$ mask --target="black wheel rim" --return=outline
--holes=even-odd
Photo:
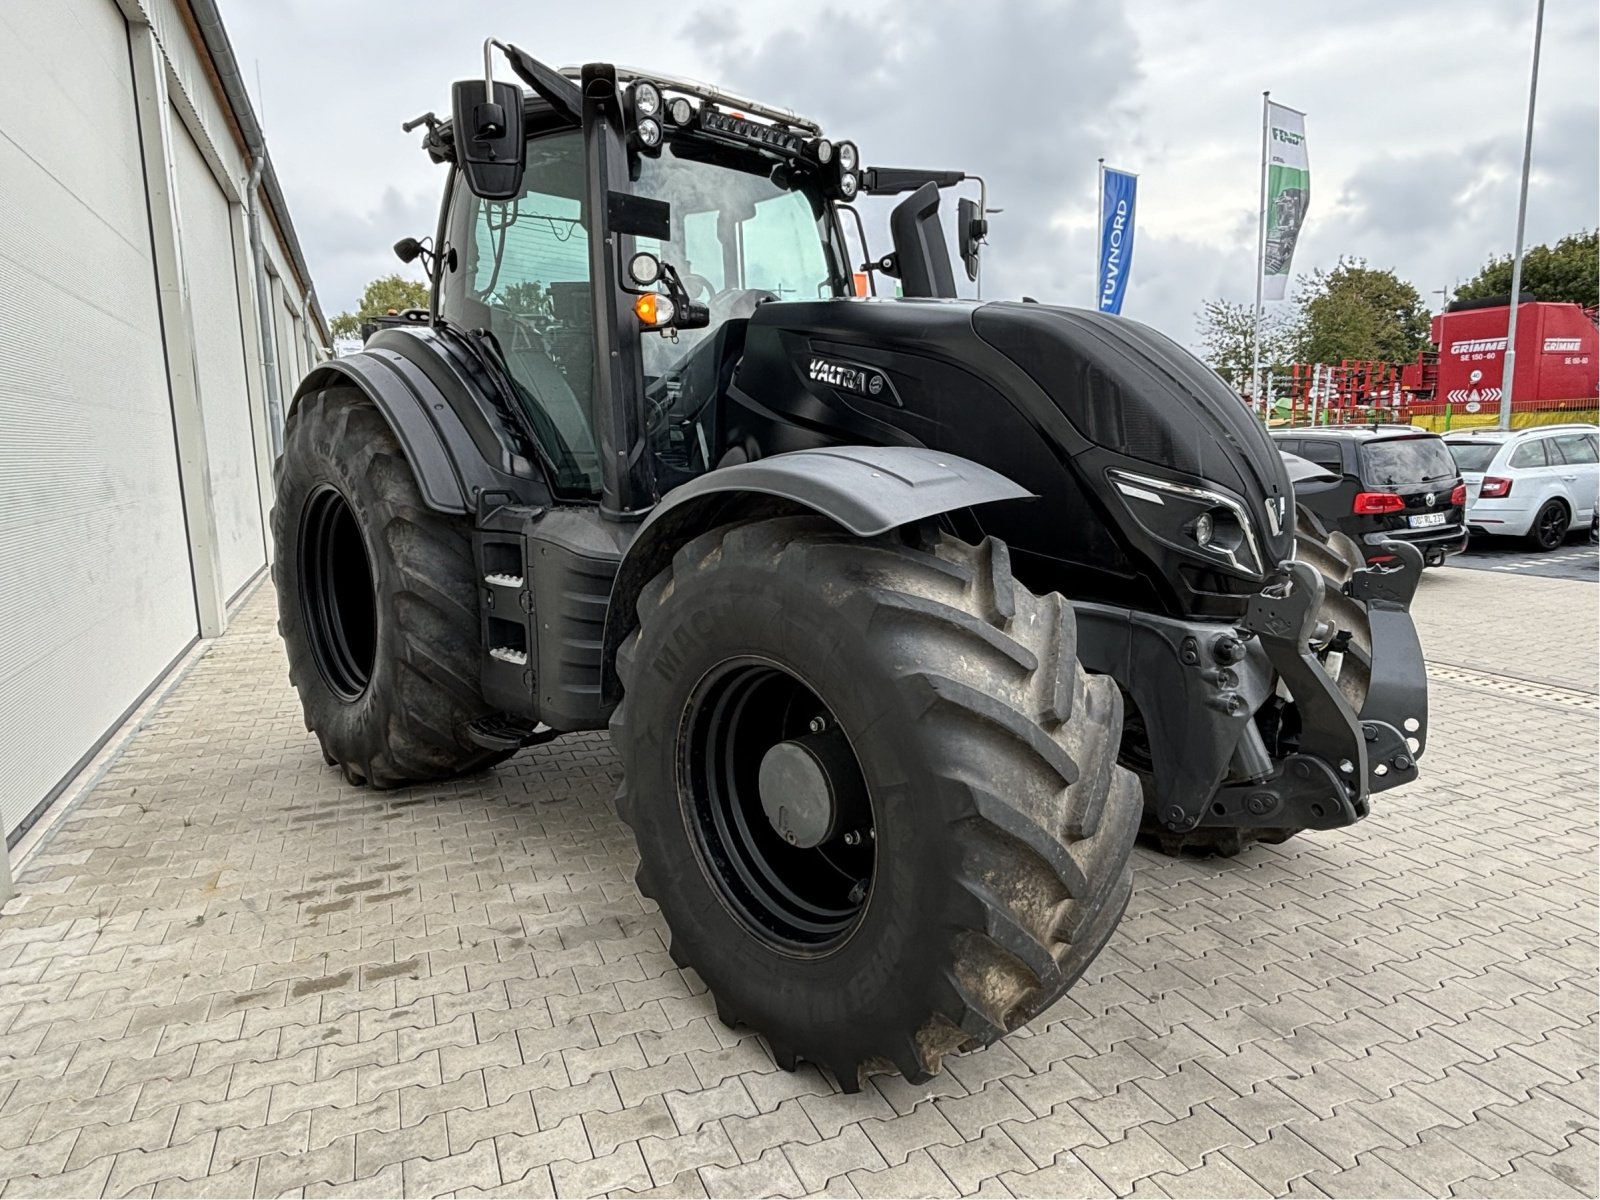
[[[1559,506],[1551,504],[1541,512],[1539,519],[1539,532],[1541,545],[1551,549],[1560,543],[1565,534],[1566,521],[1563,510]]]
[[[303,510],[299,542],[298,571],[301,604],[316,665],[328,687],[340,699],[350,703],[362,697],[370,683],[376,650],[377,620],[371,565],[354,513],[345,497],[337,489],[326,485],[314,493]]]
[[[679,739],[679,784],[684,815],[702,866],[728,909],[753,933],[780,951],[814,953],[830,950],[849,938],[869,903],[875,859],[875,813],[852,751],[849,761],[866,804],[819,846],[804,849],[785,842],[764,813],[756,781],[762,758],[774,745],[835,724],[833,715],[807,684],[785,669],[766,660],[743,658],[724,662],[703,677],[686,704]]]

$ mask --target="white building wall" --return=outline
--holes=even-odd
[[[0,762],[0,831],[14,831],[196,637],[197,623],[174,438],[125,21],[111,0],[12,0],[0,6],[0,313]]]
[[[0,743],[0,838],[11,842],[195,640],[226,622],[216,594],[230,595],[260,572],[267,559],[271,450],[259,339],[263,315],[286,356],[284,405],[307,367],[300,283],[276,291],[268,314],[257,314],[246,205],[250,159],[207,67],[209,58],[172,0],[0,0]],[[284,279],[296,279],[287,247],[263,215],[264,257]],[[0,901],[8,887],[5,856],[0,852]]]

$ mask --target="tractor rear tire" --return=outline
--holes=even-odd
[[[1371,632],[1364,606],[1342,593],[1343,585],[1365,564],[1359,546],[1345,534],[1328,531],[1309,509],[1296,505],[1295,558],[1311,563],[1323,576],[1325,590],[1322,615],[1333,620],[1338,627],[1350,631],[1353,644],[1362,652],[1371,652]],[[1199,855],[1234,857],[1255,844],[1277,845],[1305,831],[1301,828],[1198,828],[1184,833],[1172,833],[1159,819],[1152,778],[1146,770],[1138,772],[1147,799],[1140,834],[1140,842],[1168,856]],[[1358,714],[1364,702],[1370,677],[1357,655],[1347,655],[1337,683],[1346,700]]]
[[[713,993],[721,1019],[764,1035],[780,1068],[805,1059],[829,1069],[846,1091],[858,1090],[863,1073],[894,1068],[916,1083],[939,1072],[946,1052],[985,1045],[1047,1008],[1080,976],[1114,930],[1131,894],[1130,853],[1141,813],[1137,781],[1114,763],[1122,718],[1120,694],[1111,679],[1088,677],[1077,664],[1074,612],[1060,595],[1035,596],[1013,580],[1004,543],[965,544],[925,526],[862,540],[817,517],[784,517],[723,526],[691,540],[638,599],[639,624],[617,657],[625,697],[611,724],[625,772],[616,807],[637,838],[639,890],[661,906],[676,962],[695,968]],[[771,760],[805,761],[807,745],[827,762],[827,804],[807,809],[801,789],[766,785]]]
[[[287,421],[284,452],[277,465],[273,531],[276,547],[273,573],[291,681],[300,695],[307,729],[317,735],[325,761],[341,768],[348,783],[387,788],[481,771],[508,756],[473,744],[462,731],[467,723],[492,711],[479,694],[477,591],[469,528],[465,520],[431,511],[423,502],[411,468],[384,417],[355,389],[331,388],[302,399]]]

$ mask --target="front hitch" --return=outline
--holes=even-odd
[[[1147,773],[1149,814],[1164,830],[1177,835],[1200,829],[1328,829],[1352,824],[1369,814],[1369,795],[1412,781],[1427,738],[1426,679],[1420,644],[1407,608],[1422,570],[1421,555],[1410,545],[1390,544],[1396,566],[1354,569],[1341,589],[1308,562],[1291,561],[1253,598],[1237,628],[1079,601],[1074,605],[1080,628],[1079,655],[1087,669],[1112,675],[1130,693],[1145,731],[1140,743],[1148,761],[1129,760]],[[1261,721],[1275,691],[1294,708],[1283,747]],[[1334,650],[1343,655],[1343,672],[1364,674],[1366,687],[1342,690]],[[1345,628],[1364,604],[1362,635]]]
[[[1360,658],[1371,679],[1360,712],[1356,713],[1312,647],[1326,634],[1319,628],[1326,584],[1323,575],[1304,561],[1285,562],[1280,578],[1250,600],[1243,627],[1256,635],[1296,707],[1300,722],[1298,751],[1278,763],[1266,781],[1224,784],[1200,823],[1241,827],[1329,828],[1349,824],[1369,814],[1369,795],[1413,781],[1426,739],[1426,678],[1420,643],[1408,610],[1423,569],[1422,555],[1411,545],[1387,543],[1396,566],[1355,570],[1344,591],[1366,607],[1371,633],[1370,651],[1349,643],[1344,653]]]

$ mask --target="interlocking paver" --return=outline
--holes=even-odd
[[[493,1142],[484,1142],[466,1153],[432,1159],[420,1157],[407,1159],[402,1165],[404,1194],[408,1196],[433,1197],[470,1187],[494,1188],[503,1183]]]
[[[932,1101],[922,1104],[910,1114],[887,1120],[871,1118],[861,1122],[861,1128],[890,1166],[900,1166],[912,1152],[935,1145],[954,1146],[962,1143],[963,1135],[947,1116],[940,1101]]]
[[[812,1144],[791,1144],[783,1149],[795,1172],[808,1191],[819,1188],[835,1175],[845,1174],[852,1169],[883,1169],[889,1165],[859,1125],[845,1125],[836,1136]]]
[[[77,1170],[48,1175],[42,1178],[30,1175],[13,1178],[0,1190],[0,1196],[32,1198],[38,1200],[48,1197],[58,1197],[64,1200],[78,1200],[82,1197],[101,1195],[105,1190],[115,1164],[115,1159],[107,1158]]]
[[[739,1155],[721,1124],[710,1124],[694,1132],[666,1138],[651,1136],[641,1137],[637,1144],[657,1185],[666,1185],[681,1175],[712,1165],[731,1167],[741,1162]]]
[[[530,1172],[558,1161],[583,1162],[593,1157],[591,1138],[586,1135],[582,1118],[574,1114],[550,1130],[529,1134],[508,1134],[498,1137],[495,1142],[500,1167],[507,1182],[515,1182]],[[609,1153],[616,1147],[612,1144],[607,1146],[605,1152]]]
[[[736,1198],[769,1197],[799,1197],[807,1191],[781,1150],[773,1147],[765,1151],[756,1159],[731,1168],[708,1166],[700,1170],[699,1174],[708,1196]]]
[[[155,1184],[154,1197],[206,1197],[221,1200],[254,1194],[259,1170],[259,1161],[249,1159],[226,1171],[207,1175],[195,1180],[176,1178],[164,1179]]]
[[[1075,1159],[1063,1158],[1052,1165],[1030,1173],[1007,1172],[998,1177],[998,1182],[1002,1184],[1016,1197],[1033,1198],[1081,1197],[1085,1200],[1109,1200],[1116,1195],[1105,1183],[1086,1166]]]
[[[617,768],[603,735],[581,735],[529,751],[484,777],[387,793],[353,791],[324,766],[298,720],[263,590],[155,712],[19,875],[20,893],[0,919],[0,1196],[85,1194],[834,1195],[1593,1195],[1596,1187],[1596,768],[1569,736],[1591,709],[1439,680],[1432,689],[1433,731],[1421,784],[1377,799],[1366,823],[1217,861],[1135,855],[1137,888],[1124,923],[1072,994],[1000,1044],[947,1060],[945,1073],[924,1085],[881,1074],[848,1097],[815,1068],[779,1072],[757,1037],[722,1025],[699,977],[670,962],[661,917],[632,890],[633,845],[609,805]],[[1516,579],[1516,626],[1484,625],[1482,589],[1514,586],[1487,573],[1442,570],[1425,578],[1416,609],[1429,654],[1485,672],[1532,673],[1594,695],[1595,629],[1569,615],[1593,606],[1581,584]]]
[[[582,1162],[558,1161],[551,1165],[551,1174],[558,1195],[579,1198],[597,1196],[620,1190],[647,1190],[654,1184],[637,1142],[628,1141],[610,1154]]]

